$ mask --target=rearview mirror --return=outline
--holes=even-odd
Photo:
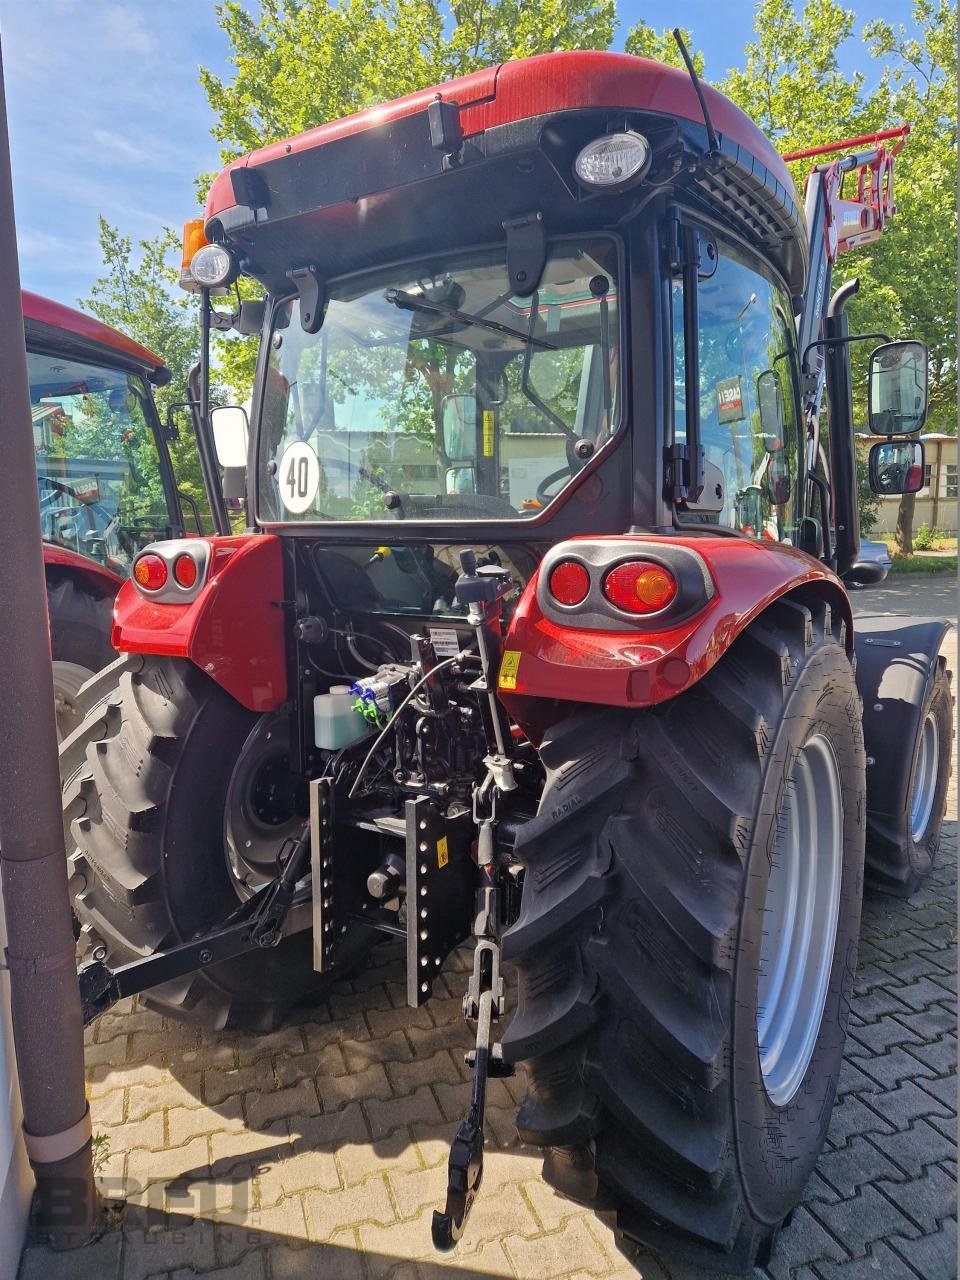
[[[891,441],[872,445],[869,456],[869,478],[871,489],[876,493],[884,496],[918,492],[924,485],[924,445],[918,441]]]
[[[450,462],[472,462],[476,456],[476,422],[477,410],[476,397],[472,395],[449,395],[443,399],[442,414],[443,451]]]
[[[776,371],[772,369],[759,374],[757,381],[757,390],[763,446],[767,453],[772,454],[782,450],[785,432],[785,417],[782,392],[779,377]]]
[[[248,421],[246,411],[241,406],[224,406],[211,409],[210,419],[217,459],[222,468],[245,468],[247,463],[248,437]]]
[[[915,433],[923,427],[926,417],[928,380],[928,354],[926,345],[918,340],[888,342],[873,351],[870,358],[868,388],[869,427],[872,434],[889,436]]]

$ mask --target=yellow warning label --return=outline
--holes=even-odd
[[[521,655],[520,651],[512,651],[506,650],[503,655],[499,676],[499,688],[509,690],[515,690],[517,686],[517,676]]]
[[[495,416],[493,411],[489,410],[484,410],[482,415],[483,437],[483,457],[494,457],[495,427]]]
[[[439,838],[437,845],[437,859],[438,867],[442,868],[446,866],[448,862],[448,844],[446,836]]]

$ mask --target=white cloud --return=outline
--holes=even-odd
[[[143,162],[149,158],[148,152],[132,143],[121,135],[104,129],[97,128],[93,130],[92,135],[93,141],[105,150],[112,151],[125,159],[137,162]]]
[[[149,32],[139,16],[128,8],[118,5],[110,5],[102,14],[101,23],[107,47],[120,52],[149,53],[155,51],[156,43],[154,36]]]

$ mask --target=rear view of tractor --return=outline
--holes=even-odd
[[[232,165],[214,182],[188,283],[199,290],[204,326],[262,331],[252,411],[201,408],[223,466],[246,464],[246,534],[156,542],[143,550],[117,600],[112,640],[121,655],[62,757],[66,824],[87,1017],[136,991],[158,1010],[211,1025],[263,1027],[357,969],[380,937],[405,940],[409,1004],[423,1005],[451,948],[476,940],[463,1011],[476,1028],[472,1103],[451,1147],[447,1201],[433,1219],[437,1247],[455,1244],[481,1182],[486,1079],[520,1070],[526,1087],[517,1128],[544,1156],[545,1178],[564,1195],[615,1213],[624,1250],[643,1244],[736,1273],[763,1259],[798,1201],[824,1141],[842,1058],[865,874],[892,891],[909,892],[929,867],[939,838],[948,772],[950,691],[938,653],[943,624],[878,620],[855,633],[843,575],[859,573],[846,286],[830,299],[834,255],[877,232],[892,209],[892,160],[881,139],[858,139],[810,177],[805,218],[783,160],[741,112],[693,76],[625,55],[569,53],[501,65],[268,147]],[[869,387],[873,477],[891,493],[915,485],[927,388],[923,347],[875,336]],[[243,272],[266,294],[231,317],[210,302]],[[829,440],[818,416],[827,389]]]

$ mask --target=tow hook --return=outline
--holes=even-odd
[[[471,1207],[481,1184],[483,1172],[484,1126],[487,1079],[513,1076],[513,1067],[503,1061],[501,1044],[491,1044],[492,1024],[504,1013],[504,984],[500,972],[500,948],[497,925],[500,917],[499,889],[487,885],[478,891],[476,928],[477,942],[472,973],[463,1004],[464,1017],[468,1022],[477,1021],[476,1048],[465,1055],[465,1064],[472,1068],[472,1087],[469,1108],[452,1144],[448,1162],[448,1180],[444,1212],[434,1211],[432,1222],[432,1240],[438,1250],[449,1251],[461,1237]]]

